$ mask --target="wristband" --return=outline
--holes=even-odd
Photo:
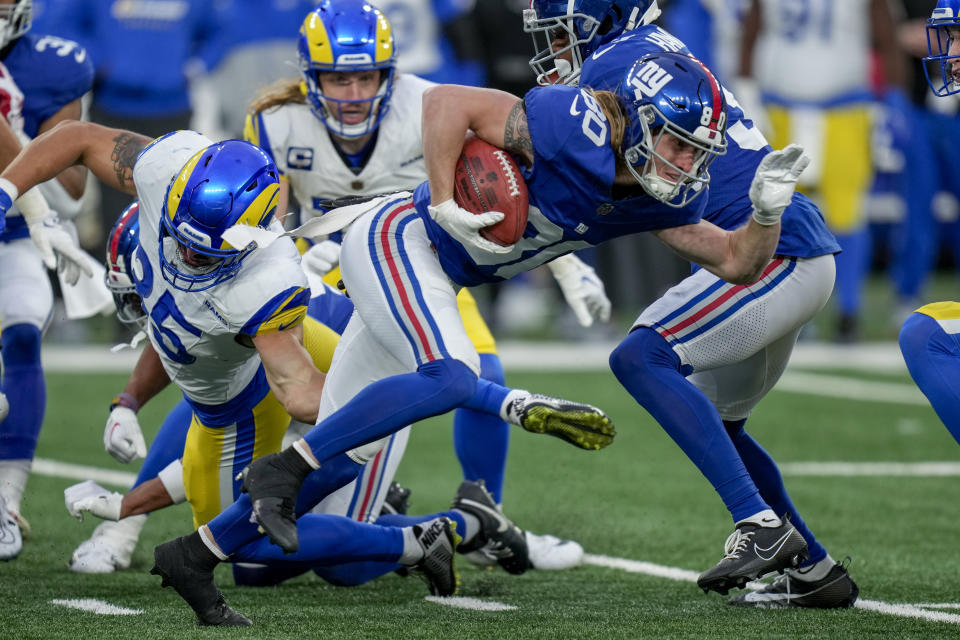
[[[139,411],[140,405],[134,396],[128,393],[124,392],[114,397],[109,408],[111,412],[117,407],[124,407],[129,409],[136,413]]]

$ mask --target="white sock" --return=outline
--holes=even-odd
[[[500,412],[501,419],[511,424],[519,425],[519,418],[514,406],[514,401],[523,398],[531,396],[530,392],[525,390],[513,389],[508,394],[501,405]]]
[[[826,577],[836,562],[829,554],[826,557],[814,564],[797,570],[791,571],[791,576],[802,581],[816,581],[821,580]]]
[[[402,527],[403,537],[403,551],[397,562],[403,565],[411,566],[420,561],[423,557],[424,553],[413,531],[413,527]]]
[[[9,459],[0,461],[0,494],[4,499],[9,511],[19,514],[21,501],[33,461],[29,459]]]
[[[766,528],[773,528],[781,526],[783,524],[781,520],[772,509],[766,509],[736,523],[737,528],[744,523],[754,523]]]
[[[461,516],[464,520],[466,529],[461,540],[461,544],[467,543],[475,537],[481,531],[481,525],[479,519],[475,516],[459,509],[455,509]]]

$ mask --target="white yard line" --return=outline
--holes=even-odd
[[[689,570],[601,555],[585,554],[583,564],[619,569],[629,572],[680,581],[696,583],[698,573]],[[960,624],[960,615],[938,611],[930,611],[921,607],[960,608],[960,604],[947,603],[935,605],[924,605],[889,603],[859,598],[854,606],[859,608],[893,616],[915,618],[938,622]],[[761,582],[750,582],[747,587],[756,590],[766,585]]]
[[[802,469],[807,464],[806,475],[852,475],[851,471],[860,467],[863,475],[919,475],[919,470],[926,469],[925,475],[960,475],[960,463],[919,463],[899,465],[888,463],[792,463]],[[44,459],[34,459],[33,472],[43,475],[79,480],[90,479],[109,484],[128,486],[136,479],[134,474],[60,462]],[[678,581],[695,583],[698,575],[695,571],[647,562],[593,554],[584,554],[584,564],[611,568]],[[860,599],[856,603],[857,607],[889,615],[960,624],[960,614],[927,610],[960,608],[960,603],[914,604],[889,603]],[[430,596],[426,600],[451,607],[487,611],[515,610],[514,606],[498,602],[465,597],[439,598]],[[83,599],[79,600],[53,600],[54,604],[105,614],[126,615],[142,612],[121,608],[98,600]],[[762,588],[763,582],[752,582],[748,586],[753,589]],[[820,473],[814,473],[818,464],[821,468]],[[849,473],[838,473],[837,469],[844,470]],[[789,469],[789,463],[781,468]],[[883,469],[888,473],[879,473]]]
[[[52,604],[94,613],[102,615],[138,615],[145,612],[139,609],[130,609],[113,605],[101,600],[89,598],[82,599],[57,599],[51,600]]]
[[[516,606],[504,604],[496,601],[482,600],[477,598],[452,596],[448,597],[430,596],[426,596],[424,600],[442,605],[457,608],[479,611],[502,611],[517,610]]]

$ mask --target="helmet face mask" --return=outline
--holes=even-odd
[[[29,31],[32,23],[32,0],[18,0],[12,4],[6,5],[0,5],[0,48],[6,47],[11,42]]]
[[[578,83],[582,63],[597,49],[625,32],[653,21],[660,13],[656,0],[572,0],[531,0],[530,7],[523,12],[524,31],[531,34],[535,55],[528,62],[536,74],[538,84],[545,85],[561,82],[570,85]]]
[[[710,181],[709,166],[718,156],[725,154],[726,105],[721,86],[701,62],[687,55],[672,53],[646,54],[632,66],[615,92],[626,112],[628,120],[621,151],[628,170],[649,195],[671,207],[683,207],[701,194]]]
[[[383,13],[363,0],[325,0],[307,16],[302,24],[298,41],[299,64],[303,80],[302,89],[313,112],[332,133],[342,138],[362,137],[375,131],[389,109],[396,69],[396,51],[391,27]],[[328,72],[352,73],[372,70],[379,71],[380,79],[378,91],[369,98],[343,99],[324,92],[321,74]],[[359,103],[369,105],[366,118],[356,123],[344,123],[344,115],[351,110],[346,107]]]
[[[139,203],[135,202],[126,208],[116,222],[108,237],[106,256],[106,269],[104,280],[114,299],[118,319],[125,324],[131,324],[143,329],[147,320],[141,298],[136,289],[132,274],[132,265],[133,257],[139,246]]]
[[[272,222],[278,198],[279,184],[277,169],[264,151],[249,143],[238,140],[228,140],[205,147],[191,158],[172,181],[163,203],[159,233],[160,245],[159,260],[163,278],[177,289],[188,291],[202,291],[235,277],[243,262],[255,249],[255,243],[236,249],[223,239],[222,234],[236,223],[266,228]]]
[[[960,0],[939,0],[926,26],[928,57],[923,58],[924,70],[929,86],[936,96],[942,97],[960,92],[960,44],[956,44],[960,37]],[[956,63],[958,67],[958,74],[954,75],[952,67]],[[951,56],[950,49],[955,46],[955,53]],[[931,76],[932,69],[940,72]]]

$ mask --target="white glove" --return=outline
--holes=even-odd
[[[82,521],[85,511],[101,519],[116,521],[120,519],[122,495],[118,493],[109,491],[91,480],[67,487],[64,491],[65,504],[69,514]]]
[[[340,243],[332,240],[325,240],[314,245],[305,253],[301,256],[301,266],[305,272],[322,278],[339,264],[341,247]]]
[[[42,258],[48,269],[56,268],[63,273],[64,279],[70,284],[75,284],[81,272],[92,278],[93,272],[79,248],[75,239],[60,223],[56,216],[50,211],[45,200],[36,187],[28,190],[17,199],[16,203],[27,224],[31,238],[39,250]]]
[[[143,435],[135,413],[127,407],[117,406],[111,412],[107,421],[104,433],[104,444],[106,451],[119,461],[127,464],[136,458],[144,458],[146,454],[146,447]]]
[[[573,310],[581,326],[590,327],[595,320],[606,322],[610,319],[611,303],[605,292],[604,286],[594,269],[571,253],[552,260],[548,265],[561,289],[568,304]]]
[[[796,185],[800,176],[811,160],[804,153],[803,146],[791,144],[781,150],[773,151],[764,157],[757,169],[749,191],[749,196],[754,208],[753,213],[754,222],[766,226],[773,225],[779,222],[781,215],[792,199]]]
[[[497,254],[509,253],[512,248],[499,245],[482,237],[479,233],[480,229],[493,225],[501,221],[504,217],[503,213],[494,211],[478,214],[474,214],[458,206],[452,198],[437,205],[428,206],[429,215],[448,233],[462,244],[475,247],[487,252]]]

